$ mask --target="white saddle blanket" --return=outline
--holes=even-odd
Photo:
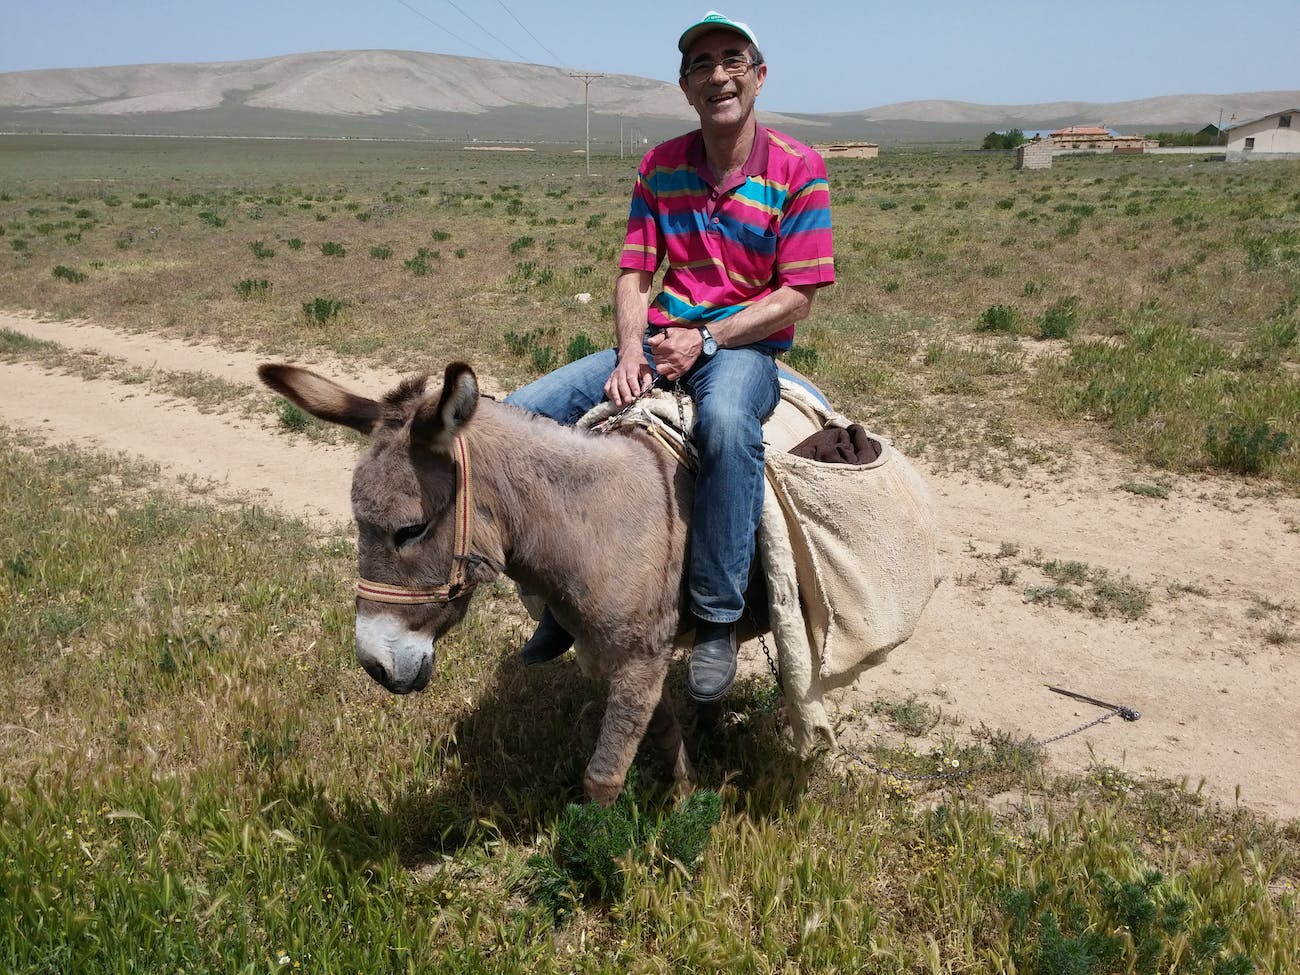
[[[879,458],[865,465],[820,462],[788,453],[789,449],[825,427],[848,427],[851,421],[829,409],[801,385],[782,379],[782,401],[764,427],[767,488],[759,533],[758,552],[769,590],[769,617],[779,657],[785,696],[796,745],[802,753],[835,740],[822,697],[827,689],[848,684],[910,636],[941,575],[937,555],[937,525],[925,485],[911,464],[882,437],[868,434],[881,447]],[[681,444],[678,404],[670,393],[646,397],[622,422],[642,422],[668,443]],[[579,426],[596,426],[615,411],[606,403],[584,417]],[[681,405],[688,426],[694,421],[689,401]]]

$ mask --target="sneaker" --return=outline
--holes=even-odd
[[[532,666],[547,662],[564,654],[574,644],[574,637],[557,622],[548,606],[544,611],[534,633],[521,649],[520,656],[525,665]]]
[[[735,678],[737,670],[737,645],[735,625],[730,623],[713,623],[701,621],[697,625],[694,644],[689,658],[687,688],[690,697],[697,703],[711,703],[717,701],[727,692]]]

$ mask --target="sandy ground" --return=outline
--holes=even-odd
[[[1053,768],[1082,770],[1096,763],[1187,782],[1223,803],[1240,802],[1278,818],[1300,817],[1300,514],[1300,498],[1263,496],[1227,479],[1174,478],[1166,500],[1120,491],[1121,483],[1153,479],[1115,456],[1093,450],[1076,457],[1069,475],[1035,476],[1007,487],[922,466],[945,527],[941,544],[947,579],[936,593],[915,636],[834,700],[841,714],[858,716],[844,726],[842,741],[857,745],[879,727],[864,711],[875,697],[903,700],[914,694],[963,728],[981,725],[1039,738],[1058,734],[1098,715],[1095,709],[1048,692],[1046,684],[1061,686],[1140,710],[1137,723],[1116,719],[1048,747]],[[22,363],[0,363],[0,423],[54,442],[128,453],[155,463],[182,490],[273,507],[332,531],[346,525],[353,448],[306,443],[230,414],[201,413],[187,402],[107,380],[85,381]],[[162,370],[198,371],[252,385],[258,356],[77,323],[44,322],[22,314],[0,313],[0,327]],[[1044,579],[1024,561],[1039,552],[1044,559],[1075,560],[1149,588],[1153,607],[1143,619],[1127,621],[1026,602],[1024,587]],[[382,392],[399,377],[326,363],[317,367],[363,391]],[[1003,569],[1016,571],[1012,585],[998,581]]]

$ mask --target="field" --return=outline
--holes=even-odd
[[[1004,155],[919,153],[837,163],[831,172],[839,282],[821,295],[790,356],[845,412],[891,438],[923,469],[944,519],[947,575],[915,637],[836,699],[840,740],[858,756],[909,773],[976,768],[939,784],[878,776],[844,753],[801,767],[783,748],[778,694],[759,654],[750,652],[721,724],[694,736],[702,791],[681,807],[661,795],[647,767],[610,816],[572,805],[600,718],[599,693],[569,661],[527,672],[513,659],[527,626],[507,583],[478,596],[468,621],[439,645],[439,672],[422,696],[389,698],[352,663],[347,482],[358,440],[321,427],[254,387],[253,365],[267,357],[308,361],[375,394],[403,374],[466,358],[498,393],[609,340],[611,284],[635,161],[551,151],[492,153],[413,143],[0,137],[0,676],[0,967],[13,972],[227,971],[1290,972],[1300,967],[1300,730],[1300,312],[1300,163],[1229,166],[1199,157],[1059,157],[1050,172],[1016,173]],[[1042,690],[1050,683],[1142,709],[1139,723],[1112,721],[1043,748],[1034,743],[1098,716]]]

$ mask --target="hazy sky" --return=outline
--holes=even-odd
[[[1300,89],[1300,0],[929,0],[790,2],[720,0],[721,9],[753,27],[771,67],[760,105],[772,111],[836,112],[916,99],[951,99],[988,104],[1036,103],[1061,100],[1120,101],[1169,94],[1211,94]],[[0,0],[0,71],[148,63],[229,61],[326,50],[372,49],[416,50],[555,65],[573,70],[625,73],[675,82],[677,66],[676,39],[684,27],[707,12],[709,0],[657,0],[653,4],[598,0],[309,0]]]

